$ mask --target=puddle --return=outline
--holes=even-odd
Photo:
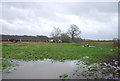
[[[118,65],[118,60],[113,60],[112,62],[108,63],[102,62],[104,63],[91,63],[93,64],[88,63],[78,60],[66,60],[63,62],[57,61],[50,59],[43,59],[45,60],[29,61],[28,62],[24,61],[12,60],[13,61],[7,60],[7,62],[11,62],[12,65],[3,70],[2,74],[2,78],[5,79],[58,79],[62,78],[71,79],[117,79],[119,78],[119,74],[120,68]],[[83,59],[87,59],[90,57],[86,56],[84,57],[83,58]],[[18,62],[19,64],[19,66],[15,66]],[[11,72],[8,72],[9,71]]]
[[[32,61],[24,62],[26,61],[21,61],[19,66],[17,68],[17,70],[16,70],[11,73],[7,73],[6,74],[5,69],[2,74],[3,74],[3,77],[1,78],[6,79],[60,79],[59,76],[60,75],[65,73],[69,73],[76,69],[77,67],[76,63],[77,61],[78,60],[69,61],[67,60],[63,62],[55,61],[48,59],[46,59],[42,61],[40,60],[36,61]]]
[[[91,47],[97,47],[95,46],[88,46]]]
[[[78,45],[82,47],[86,47],[88,46],[82,45]],[[90,46],[90,45],[87,47],[97,47],[95,46]]]

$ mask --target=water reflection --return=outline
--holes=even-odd
[[[5,69],[3,71],[3,79],[58,79],[62,78],[71,79],[117,79],[119,78],[119,74],[120,68],[118,65],[118,60],[114,60],[109,63],[104,63],[106,62],[101,63],[97,64],[99,63],[92,63],[92,64],[88,62],[77,60],[66,60],[63,62],[57,61],[50,59],[43,59],[45,60],[29,61],[28,62],[24,61],[12,60],[13,61],[7,60],[8,64],[11,64],[11,66],[9,66]],[[90,57],[86,56],[84,57],[82,58],[85,59],[89,58]],[[19,66],[15,66],[16,64],[14,63],[19,63]],[[8,71],[10,70],[11,72],[7,72],[8,69]],[[16,68],[17,70],[13,69]],[[9,63],[10,62],[12,63]]]
[[[17,70],[11,73],[6,73],[4,70],[3,75],[3,79],[59,79],[59,75],[66,73],[70,73],[71,72],[75,69],[77,68],[76,61],[77,63],[77,60],[71,61],[67,60],[63,62],[56,61],[49,59],[44,59],[46,60],[31,61],[27,61],[29,62],[22,61],[21,60],[20,65],[21,66],[17,67]]]

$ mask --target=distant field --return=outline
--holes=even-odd
[[[2,57],[8,59],[12,59],[27,60],[25,61],[32,60],[43,59],[47,58],[57,60],[63,61],[64,60],[72,60],[81,59],[85,56],[86,56],[90,57],[87,59],[92,62],[96,62],[107,61],[115,57],[116,55],[117,57],[117,52],[113,45],[113,42],[90,42],[74,43],[53,43],[37,42],[25,42],[17,43],[3,42],[2,45]],[[97,47],[82,47],[79,45],[83,45],[85,44],[88,43],[89,45],[93,45]]]

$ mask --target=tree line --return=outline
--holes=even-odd
[[[17,39],[15,40],[21,39],[23,41],[43,41],[44,42],[48,39],[50,39],[46,36],[40,35],[35,36],[31,36],[23,35],[24,36],[16,35],[0,35],[2,37],[2,41],[8,41],[8,39]]]

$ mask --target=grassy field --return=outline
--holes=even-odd
[[[83,45],[87,42],[81,43],[53,43],[37,42],[27,42],[15,43],[7,42],[3,42],[2,45],[2,57],[8,59],[16,59],[28,61],[31,60],[43,59],[47,58],[61,61],[66,60],[72,60],[81,59],[86,56],[90,57],[86,60],[89,60],[91,62],[96,62],[107,61],[115,57],[116,55],[117,57],[117,52],[115,48],[114,47],[112,42],[89,42],[89,45],[94,45],[97,47],[82,47],[78,45]]]

